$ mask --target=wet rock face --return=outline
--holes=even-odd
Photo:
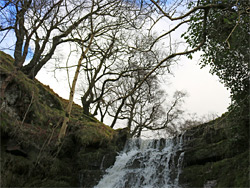
[[[249,130],[246,125],[248,121],[230,119],[227,117],[225,118],[221,118],[215,121],[192,128],[186,131],[184,135],[184,146],[183,148],[185,152],[183,163],[183,169],[180,178],[180,183],[185,187],[204,187],[208,188],[219,187],[249,187],[247,173],[248,169],[249,149],[246,144],[249,136],[248,134]]]
[[[100,180],[104,174],[106,169],[110,167],[115,163],[116,157],[118,154],[118,152],[122,150],[126,142],[128,137],[126,129],[120,129],[115,132],[117,133],[114,137],[112,141],[108,146],[104,143],[103,147],[102,145],[96,146],[93,149],[92,146],[86,148],[78,153],[77,162],[78,160],[77,165],[80,170],[79,173],[79,184],[81,188],[89,188],[95,186]]]
[[[100,168],[102,171],[108,168],[114,164],[115,163],[116,155],[117,157],[117,152],[111,152],[106,154],[105,154],[102,159],[102,161],[100,167]]]
[[[64,141],[65,148],[67,145],[67,150],[65,150],[64,145],[62,148],[63,152],[61,152],[55,157],[57,149],[47,150],[40,152],[40,149],[35,149],[28,145],[29,149],[25,148],[13,138],[9,136],[1,137],[1,174],[4,181],[1,182],[1,186],[8,187],[15,187],[19,185],[26,187],[77,187],[88,188],[92,187],[98,183],[107,168],[114,164],[117,154],[120,150],[115,144],[115,139],[113,144],[95,146],[93,149],[92,145],[81,145],[75,142],[69,137]],[[126,143],[120,143],[117,145],[122,145]]]
[[[83,157],[85,156],[85,159],[81,160],[79,158],[79,161],[81,161],[85,160],[85,164],[79,164],[80,171],[79,172],[79,183],[80,187],[85,188],[87,188],[92,187],[98,183],[104,174],[106,169],[113,165],[114,164],[117,153],[113,152],[108,152],[102,151],[98,156],[94,156],[96,152],[89,153],[85,153],[85,155],[82,155],[80,156]]]

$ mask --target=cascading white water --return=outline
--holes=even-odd
[[[117,156],[115,164],[110,168],[106,170],[106,173],[100,181],[94,188],[173,188],[180,187],[179,182],[179,176],[181,172],[181,169],[184,156],[184,152],[182,150],[183,140],[182,136],[172,139],[146,140],[138,139],[134,139],[128,140],[124,149],[121,153]]]

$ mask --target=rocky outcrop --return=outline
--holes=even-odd
[[[249,115],[246,108],[238,107],[229,113],[224,114],[222,117],[209,123],[194,127],[186,131],[184,135],[184,148],[185,152],[183,164],[183,170],[180,179],[180,183],[185,187],[202,187],[206,188],[221,187],[249,187],[249,120]]]
[[[67,104],[67,101],[61,98],[48,87],[35,80],[31,80],[25,76],[22,72],[16,71],[13,75],[13,79],[9,82],[1,99],[2,100],[0,108],[1,156],[0,160],[1,164],[1,187],[84,187],[88,188],[96,184],[102,175],[105,169],[112,165],[118,152],[123,149],[127,136],[127,130],[114,130],[92,117],[87,117],[83,115],[81,107],[75,104],[73,105],[72,114],[66,136],[61,145],[56,144],[60,127],[65,114],[63,110]],[[0,51],[0,87],[7,77],[14,72],[13,59]]]
[[[108,143],[106,142],[101,143],[101,145],[94,143],[96,144],[91,144],[86,147],[81,149],[78,153],[76,157],[77,163],[78,168],[80,169],[79,174],[79,183],[80,187],[85,188],[89,188],[94,186],[97,184],[104,174],[106,169],[113,165],[115,163],[116,157],[118,154],[118,152],[122,150],[128,137],[128,133],[126,129],[118,129],[111,142]]]

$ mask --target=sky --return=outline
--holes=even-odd
[[[199,116],[201,116],[213,113],[219,115],[220,115],[227,111],[227,107],[229,106],[230,102],[230,91],[226,89],[222,83],[220,83],[218,77],[209,73],[209,67],[206,67],[200,70],[200,65],[198,65],[200,54],[201,53],[197,53],[192,61],[186,57],[182,57],[179,62],[177,66],[175,66],[173,72],[174,76],[169,78],[171,85],[166,84],[166,91],[169,86],[171,90],[179,90],[186,91],[188,95],[186,99],[183,107],[187,110],[188,113],[195,113]]]

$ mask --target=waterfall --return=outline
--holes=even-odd
[[[182,149],[183,143],[183,135],[172,139],[147,140],[137,139],[132,139],[128,140],[125,146],[123,151],[117,156],[115,164],[110,168],[106,170],[106,173],[100,181],[94,188],[164,188],[172,188],[180,187],[179,182],[179,178],[181,171],[182,164],[184,156],[184,153]]]

